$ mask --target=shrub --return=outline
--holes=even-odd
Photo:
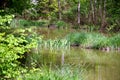
[[[67,26],[67,24],[63,21],[57,21],[56,24],[57,27],[60,28],[66,28]]]
[[[34,47],[35,47],[36,43],[36,40],[34,39],[30,39],[31,41],[26,40],[26,36],[22,33],[20,31],[19,35],[16,36],[11,33],[7,34],[3,31],[4,32],[0,32],[0,78],[4,80],[5,79],[12,79],[19,75],[20,75],[21,72],[25,70],[19,65],[21,64],[19,60],[17,60],[23,58],[25,52],[29,52],[30,49]],[[0,29],[3,30],[3,29],[8,30],[10,30],[9,23],[9,21],[13,20],[12,19],[11,15],[6,15],[6,17],[4,16],[0,16],[0,21],[1,21],[0,25]],[[9,28],[9,29],[7,28],[8,26]],[[24,32],[24,31],[25,30],[21,31]]]

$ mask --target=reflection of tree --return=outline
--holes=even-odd
[[[61,56],[61,64],[63,67],[64,63],[64,51]]]

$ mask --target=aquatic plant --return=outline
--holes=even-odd
[[[23,75],[23,78],[21,79],[28,80],[84,80],[83,73],[84,75],[84,70],[81,68],[72,68],[69,66],[70,67],[66,67],[58,68],[53,70],[52,68],[49,68],[45,66],[43,66],[43,67],[35,69],[30,70],[27,74]]]
[[[39,43],[39,47],[51,49],[51,50],[54,49],[68,49],[70,46],[70,44],[68,40],[64,39],[57,39],[53,40],[49,39],[50,40],[44,40]]]
[[[83,44],[85,42],[86,38],[86,34],[82,32],[80,33],[71,33],[67,35],[66,39],[69,41],[70,41],[71,44]]]
[[[114,36],[109,37],[99,33],[93,33],[81,32],[79,33],[72,33],[67,35],[66,39],[69,41],[70,41],[71,45],[77,44],[81,46],[81,47],[88,48],[92,48],[97,49],[109,47],[110,49],[111,47],[115,49],[115,48],[119,48],[120,46],[120,34],[118,34]]]
[[[110,37],[109,42],[110,44],[109,45],[114,48],[120,48],[120,34],[118,34],[112,37]]]

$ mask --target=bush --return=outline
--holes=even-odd
[[[18,74],[19,76],[21,72],[25,70],[19,65],[21,64],[19,60],[20,59],[24,57],[24,54],[25,52],[29,52],[30,49],[34,47],[35,47],[36,43],[36,40],[32,38],[32,40],[30,37],[30,41],[26,40],[26,36],[22,33],[20,31],[19,35],[16,36],[11,33],[7,34],[3,31],[4,32],[0,32],[0,78],[4,80],[5,79],[12,79],[18,76]],[[8,22],[12,20],[12,17],[8,17],[12,15],[10,15],[6,15],[9,16],[4,18],[4,16],[0,17],[1,24],[0,27],[1,30],[5,29],[6,30],[10,30],[9,24],[10,23]],[[9,28],[9,29],[7,28],[8,26]],[[8,23],[7,25],[5,24]],[[24,33],[24,30],[23,31]]]
[[[56,24],[57,27],[60,28],[66,28],[67,26],[67,24],[63,21],[57,21]]]

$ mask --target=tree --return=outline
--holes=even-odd
[[[59,19],[60,21],[62,19],[61,12],[61,5],[60,0],[58,0],[58,7]]]
[[[78,5],[78,24],[80,24],[80,0],[79,0]]]
[[[104,0],[103,7],[103,11],[102,9],[103,13],[102,11],[101,21],[102,19],[101,24],[101,30],[102,32],[105,28],[107,24],[106,17],[106,0]]]

